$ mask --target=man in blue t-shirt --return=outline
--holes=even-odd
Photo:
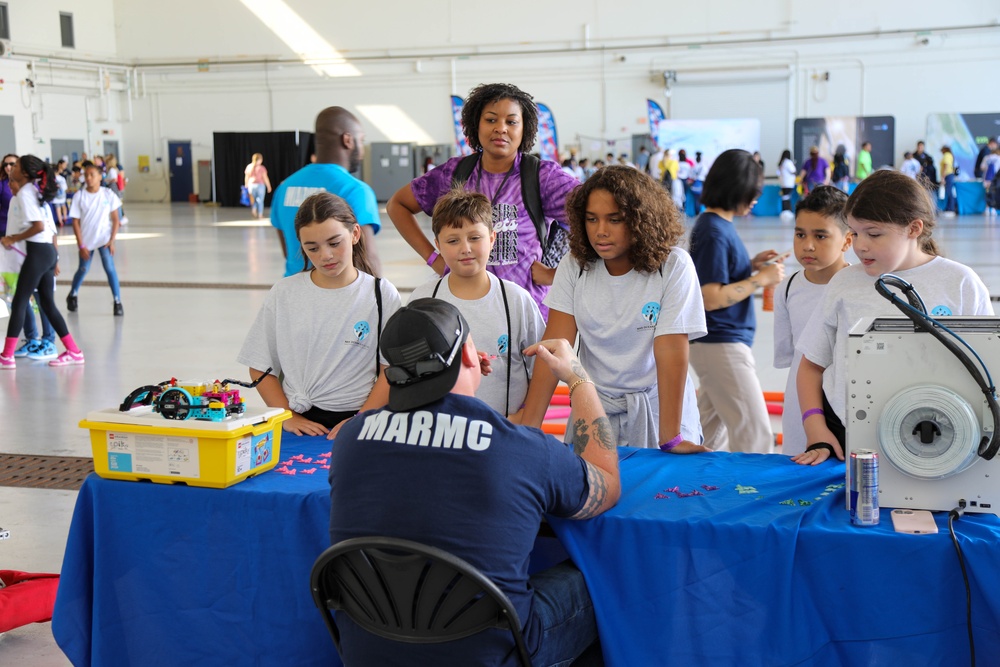
[[[305,264],[293,223],[299,206],[308,196],[320,191],[326,191],[341,197],[350,205],[365,236],[365,247],[368,259],[377,275],[381,273],[380,262],[375,248],[374,235],[381,229],[378,207],[374,192],[370,186],[351,175],[360,168],[364,147],[364,131],[356,117],[341,107],[329,107],[320,112],[316,119],[315,128],[316,162],[301,168],[283,181],[272,196],[271,223],[277,230],[286,259],[285,277],[303,271]]]
[[[574,420],[574,452],[540,430],[513,424],[474,396],[485,364],[474,346],[467,323],[455,306],[437,299],[417,299],[395,313],[387,322],[380,340],[389,388],[388,408],[361,413],[344,425],[334,443],[330,463],[332,544],[355,537],[383,535],[418,541],[447,551],[473,564],[507,594],[517,611],[534,666],[570,663],[597,640],[593,607],[581,573],[569,561],[529,577],[526,569],[543,514],[580,519],[598,515],[616,504],[620,491],[616,443],[594,386],[566,340],[546,340],[524,350],[549,365],[556,377],[569,384]],[[518,658],[509,632],[491,629],[465,639],[443,644],[402,644],[369,634],[338,612],[343,662],[349,665],[516,665]]]

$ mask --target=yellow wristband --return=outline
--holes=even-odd
[[[586,379],[581,378],[576,381],[569,386],[568,395],[571,403],[572,399],[572,395],[574,391],[580,384],[585,383],[589,383],[594,385],[593,381]]]

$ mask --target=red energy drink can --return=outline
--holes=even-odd
[[[857,450],[851,452],[849,462],[851,474],[850,501],[850,515],[852,524],[860,526],[873,526],[879,524],[878,479],[878,453],[871,450]]]

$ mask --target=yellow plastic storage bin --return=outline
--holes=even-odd
[[[124,414],[115,408],[90,412],[79,426],[90,430],[95,472],[102,478],[223,488],[273,468],[280,459],[281,423],[291,417],[290,411],[272,408],[256,409],[250,408],[239,418],[221,422],[193,420],[167,420],[147,407],[137,407]]]

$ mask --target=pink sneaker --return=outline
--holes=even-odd
[[[47,364],[51,367],[59,367],[73,365],[84,365],[84,356],[82,352],[74,353],[66,351]]]
[[[0,370],[16,370],[16,364],[15,360],[13,356],[9,357],[0,354]]]

